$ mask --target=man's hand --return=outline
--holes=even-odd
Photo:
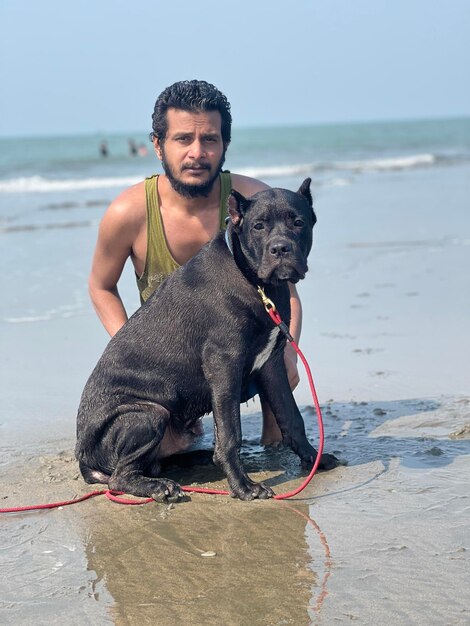
[[[290,344],[287,344],[284,353],[284,357],[288,378],[291,390],[294,390],[298,384],[300,380],[297,365],[297,354],[294,349]]]

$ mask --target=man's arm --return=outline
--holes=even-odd
[[[100,224],[98,238],[95,249],[89,281],[89,293],[96,312],[108,333],[112,336],[121,328],[128,318],[118,291],[117,285],[125,264],[131,253],[136,234],[133,211],[130,202],[132,195],[128,190],[117,198],[108,208]]]
[[[295,284],[289,283],[290,296],[291,318],[289,331],[297,345],[300,338],[302,323],[302,306]],[[286,345],[284,355],[289,382],[292,390],[298,385],[300,379],[297,367],[297,361],[298,357],[296,352],[289,342]]]

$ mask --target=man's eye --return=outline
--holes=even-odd
[[[296,219],[294,222],[294,226],[299,227],[300,227],[304,226],[304,222],[300,219]]]
[[[264,224],[262,223],[257,223],[254,225],[254,229],[259,230],[265,229],[264,228]]]

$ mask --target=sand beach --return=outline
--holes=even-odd
[[[314,184],[318,220],[308,276],[299,287],[305,311],[301,347],[310,363],[322,407],[326,434],[325,450],[335,453],[345,464],[332,471],[316,475],[306,490],[291,500],[243,503],[226,497],[193,494],[187,502],[171,505],[120,506],[100,497],[59,509],[1,516],[0,620],[2,624],[64,624],[169,625],[189,622],[203,626],[369,624],[465,625],[470,622],[469,568],[470,564],[470,396],[468,355],[470,351],[470,223],[468,212],[470,165],[466,162],[436,165],[423,162],[415,167],[403,166],[359,172],[357,166]],[[43,195],[34,214],[27,216],[29,193],[1,196],[6,216],[1,223],[2,265],[10,269],[1,276],[2,408],[1,423],[0,508],[70,499],[92,490],[81,479],[73,455],[76,406],[84,383],[107,340],[87,300],[86,279],[100,215],[112,191],[104,189],[62,192],[58,201]],[[284,493],[303,478],[295,456],[285,450],[267,451],[258,446],[261,420],[258,404],[243,406],[244,459],[251,474]],[[209,465],[190,468],[170,467],[169,473],[185,484],[225,485],[223,477]],[[305,374],[295,394],[313,442],[318,434]],[[132,272],[126,273],[122,293],[130,309],[138,304]],[[303,176],[288,170],[269,184],[296,188]],[[206,418],[205,447],[211,446],[211,418]],[[44,209],[56,203],[76,202],[73,208]]]

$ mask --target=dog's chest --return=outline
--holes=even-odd
[[[274,348],[279,332],[279,327],[274,327],[271,331],[269,335],[268,339],[265,345],[260,350],[256,356],[250,374],[262,368],[267,361],[270,357]]]

